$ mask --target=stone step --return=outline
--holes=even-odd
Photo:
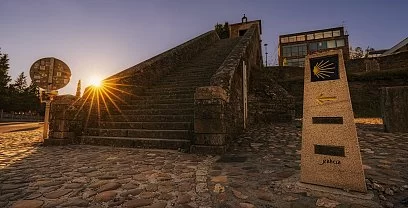
[[[195,87],[176,87],[178,86],[172,87],[163,87],[157,86],[153,86],[144,90],[146,91],[144,92],[149,92],[166,91],[191,91],[195,90]]]
[[[130,105],[126,105],[120,106],[120,109],[123,110],[128,110],[145,109],[179,109],[190,108],[194,108],[194,103],[179,103],[163,104],[157,103],[159,104],[146,104]]]
[[[183,115],[194,114],[194,108],[182,108],[180,109],[141,109],[133,110],[122,110],[121,114],[122,113],[126,115]]]
[[[81,144],[96,145],[112,146],[117,147],[140,148],[163,149],[171,149],[175,150],[180,149],[188,150],[191,144],[191,140],[179,139],[174,139],[152,138],[142,138],[120,137],[113,137],[91,136],[80,136]]]
[[[163,78],[162,80],[178,80],[176,81],[183,80],[200,80],[206,78],[204,79],[212,78],[210,77],[214,74],[213,73],[209,71],[210,72],[204,73],[196,74],[196,72],[184,72],[184,74],[171,74]],[[213,70],[212,70],[212,71],[216,72]]]
[[[192,123],[190,122],[101,122],[100,127],[101,125],[101,128],[124,129],[140,129],[159,130],[192,130]]]
[[[104,120],[102,121],[131,122],[193,122],[194,116],[189,114],[187,115],[113,115],[109,117],[103,118]]]
[[[181,94],[170,94],[152,95],[141,95],[133,96],[131,99],[131,103],[128,104],[131,104],[133,103],[133,101],[144,100],[162,100],[175,99],[179,99],[194,98],[194,93],[190,92],[191,93]]]
[[[165,88],[149,89],[145,91],[145,95],[149,95],[154,96],[161,95],[178,94],[194,94],[196,88],[190,87],[192,88],[187,88],[180,90],[175,89],[177,88],[170,89],[172,88]],[[162,90],[164,89],[169,89],[167,90]]]
[[[144,99],[130,100],[128,104],[131,105],[139,105],[158,104],[176,104],[180,103],[187,104],[187,103],[192,104],[190,103],[194,104],[194,97],[191,97],[187,98],[182,98],[164,99],[155,99],[157,100],[149,99]]]
[[[121,137],[144,138],[156,138],[179,139],[185,139],[190,140],[191,135],[192,135],[190,131],[188,130],[157,130],[135,129],[115,129],[109,128],[111,129],[99,128],[88,128],[84,129],[84,134],[88,136],[96,136],[117,137]]]
[[[158,83],[151,87],[164,88],[181,87],[188,87],[195,88],[203,86],[209,86],[210,84],[210,80],[205,80],[207,81],[200,82],[182,83],[176,83],[178,82],[172,83]]]

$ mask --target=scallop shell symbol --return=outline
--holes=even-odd
[[[334,72],[329,70],[335,70],[334,63],[329,63],[331,62],[327,61],[322,60],[322,61],[318,63],[314,66],[313,71],[314,75],[319,78],[324,79],[327,77],[330,77],[330,74],[333,74]]]

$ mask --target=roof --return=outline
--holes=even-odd
[[[300,35],[309,33],[322,32],[333,30],[344,30],[344,27],[335,27],[333,28],[329,28],[317,30],[314,30],[302,32],[287,34],[281,35],[278,37],[283,37],[296,35]]]
[[[406,38],[397,44],[387,51],[382,54],[382,56],[389,55],[394,53],[401,48],[408,44],[408,37]]]
[[[259,31],[261,35],[262,33],[262,29],[261,20],[252,20],[254,21],[250,21],[242,23],[243,22],[231,24],[228,26],[233,26],[243,24],[254,23],[259,22]]]

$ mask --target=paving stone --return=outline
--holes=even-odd
[[[95,201],[100,202],[106,202],[112,200],[116,197],[117,193],[116,191],[103,191],[105,192],[98,193],[95,197]]]
[[[180,204],[185,204],[190,202],[191,200],[191,196],[188,194],[181,194],[183,195],[179,195],[177,198],[177,203]]]
[[[16,202],[10,207],[13,208],[40,208],[44,203],[43,201],[39,200],[21,200]]]
[[[65,189],[60,189],[46,194],[44,194],[44,197],[50,199],[55,199],[65,195],[71,192],[73,190]]]
[[[132,190],[128,190],[121,193],[120,196],[126,197],[129,196],[136,196],[143,192],[143,189],[130,189]]]
[[[121,186],[122,185],[116,182],[110,182],[108,183],[107,183],[101,186],[98,190],[99,194],[101,192],[112,190],[115,190]]]
[[[126,201],[123,205],[123,207],[128,208],[140,207],[150,205],[153,203],[153,199],[133,199],[135,200]]]
[[[145,190],[149,192],[153,192],[158,190],[158,185],[156,184],[148,184],[145,188]]]
[[[72,198],[68,200],[69,201],[61,205],[63,207],[88,207],[89,203],[88,201],[80,198]]]
[[[146,207],[147,208],[166,208],[167,204],[167,202],[157,202],[151,205]]]

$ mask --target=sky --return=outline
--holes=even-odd
[[[94,76],[106,78],[208,31],[213,30],[215,24],[227,22],[231,24],[240,22],[244,13],[249,21],[258,19],[262,20],[262,43],[268,43],[268,63],[276,63],[279,35],[340,26],[344,25],[349,34],[349,42],[352,47],[383,49],[390,48],[408,36],[408,0],[302,0],[186,0],[20,0],[0,0],[0,42],[1,52],[9,55],[10,67],[9,75],[14,79],[23,71],[29,78],[29,69],[36,60],[45,57],[55,57],[63,61],[70,67],[72,74],[70,84],[59,90],[59,94],[75,94],[77,82],[81,79],[83,90]]]

